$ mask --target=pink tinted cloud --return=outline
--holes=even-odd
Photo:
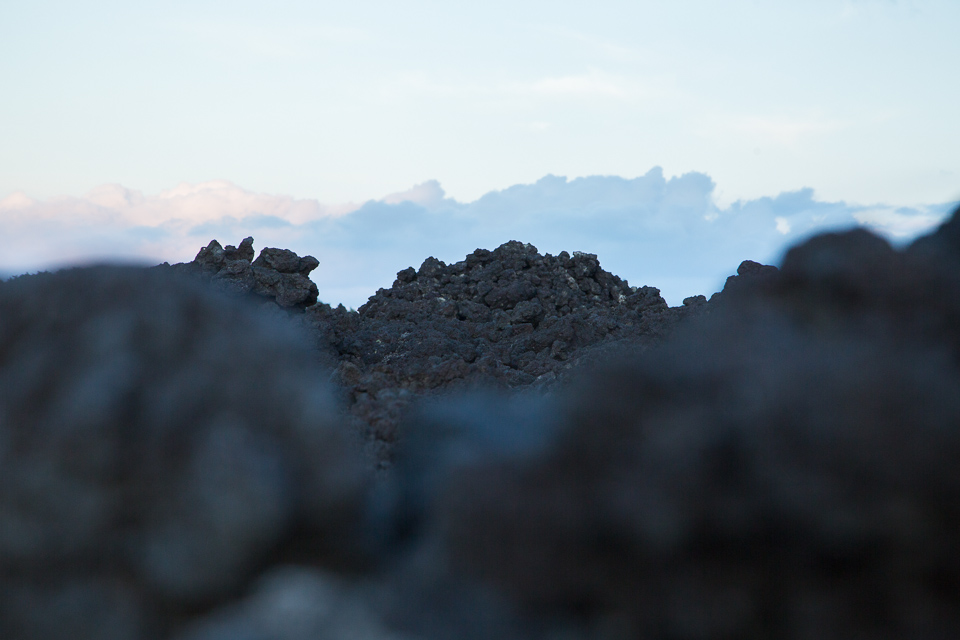
[[[13,273],[103,261],[130,261],[150,263],[190,260],[209,238],[198,236],[208,234],[204,227],[228,221],[241,228],[244,220],[275,220],[275,225],[298,225],[325,218],[337,217],[357,209],[359,204],[325,205],[313,199],[297,199],[290,196],[255,193],[241,188],[227,181],[212,181],[195,184],[184,183],[152,196],[117,184],[101,185],[81,197],[62,197],[36,201],[20,191],[0,200],[0,236],[9,239],[0,255],[0,272]],[[228,242],[242,239],[227,238]]]

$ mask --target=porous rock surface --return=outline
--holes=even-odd
[[[541,255],[533,245],[511,241],[492,251],[480,249],[451,265],[428,257],[417,270],[411,267],[399,272],[392,288],[379,290],[357,313],[319,303],[305,311],[304,322],[317,337],[320,350],[337,370],[353,414],[368,427],[374,441],[393,443],[402,412],[412,398],[452,389],[482,386],[551,388],[568,370],[626,340],[636,347],[646,347],[660,343],[681,318],[692,313],[696,305],[670,309],[655,287],[635,287],[601,268],[596,255],[577,252]]]
[[[225,249],[215,239],[202,249],[192,262],[161,266],[179,273],[195,275],[214,282],[219,288],[236,293],[251,293],[274,302],[282,308],[303,308],[316,303],[318,296],[317,286],[308,277],[320,262],[312,256],[299,257],[295,252],[285,249],[265,248],[254,261],[253,237],[246,237],[237,248],[229,244]]]
[[[428,260],[419,271],[408,270],[357,313],[322,306],[269,318],[160,272],[79,270],[0,283],[0,534],[0,637],[42,639],[304,640],[318,638],[657,640],[911,638],[960,638],[960,239],[960,212],[939,230],[902,251],[863,230],[820,235],[789,251],[779,271],[746,261],[716,297],[691,298],[675,311],[595,268],[593,256],[543,256],[516,242],[452,266]],[[390,435],[392,465],[370,476],[358,471],[344,436],[366,429],[358,395],[371,380],[420,398],[398,414]],[[506,349],[566,321],[572,329],[539,348]],[[307,329],[319,354],[288,337],[292,321]],[[395,330],[406,327],[433,341],[421,353]],[[332,406],[324,378],[342,382],[343,413]],[[338,373],[318,377],[311,361],[319,357]]]
[[[306,274],[319,264],[311,255],[302,258],[287,250],[266,248],[252,265],[253,238],[245,238],[238,248],[221,249],[216,239],[200,251],[193,262],[172,266],[177,271],[201,276],[225,291],[254,294],[292,310],[304,308],[300,321],[316,341],[322,362],[333,369],[355,426],[365,432],[371,454],[383,465],[388,465],[400,420],[412,400],[455,389],[485,387],[550,389],[570,370],[586,361],[599,358],[626,342],[638,349],[660,344],[682,318],[705,311],[703,295],[688,299],[682,307],[669,308],[656,287],[631,287],[627,282],[601,268],[596,255],[579,252],[541,255],[533,245],[510,241],[493,250],[478,249],[462,261],[448,265],[430,256],[417,270],[411,267],[399,272],[392,288],[380,290],[357,311],[320,303],[304,306],[318,298],[315,285],[307,297]],[[268,282],[291,283],[278,290],[264,286]]]
[[[679,331],[662,349],[635,354],[596,368],[546,407],[493,408],[490,402],[442,404],[413,419],[397,468],[403,489],[404,536],[419,540],[424,553],[459,579],[474,578],[546,624],[559,619],[591,637],[640,638],[950,638],[960,631],[960,403],[960,246],[956,216],[936,234],[901,252],[865,230],[821,235],[789,251],[779,272],[746,266],[710,311]],[[512,628],[513,637],[532,637],[521,616]],[[526,428],[524,439],[494,435]]]

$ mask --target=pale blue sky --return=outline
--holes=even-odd
[[[547,174],[639,176],[660,165],[669,176],[697,170],[711,175],[723,203],[811,186],[824,199],[907,205],[953,200],[960,194],[960,84],[955,81],[960,52],[960,2],[867,0],[592,1],[382,2],[128,2],[34,0],[0,3],[0,196],[21,190],[34,197],[81,194],[106,182],[154,193],[184,182],[226,179],[254,191],[315,198],[325,202],[364,201],[435,178],[456,199],[468,202],[491,190],[533,182]]]
[[[955,0],[823,0],[523,1],[182,2],[32,1],[0,4],[0,273],[105,259],[188,260],[214,235],[226,245],[253,233],[259,246],[283,246],[318,255],[321,299],[356,306],[403,268],[433,254],[449,262],[478,246],[513,239],[538,243],[545,251],[586,250],[633,284],[661,286],[671,302],[718,287],[741,259],[775,260],[785,247],[822,228],[866,224],[900,242],[932,227],[960,197],[959,1]]]

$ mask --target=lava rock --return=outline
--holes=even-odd
[[[625,342],[645,347],[661,342],[680,320],[696,310],[670,309],[654,287],[636,288],[602,269],[595,255],[585,253],[541,255],[533,245],[510,241],[492,251],[478,249],[461,262],[449,265],[430,256],[420,267],[401,270],[391,289],[382,289],[355,313],[321,304],[306,309],[304,322],[317,338],[323,357],[350,374],[341,378],[351,412],[367,428],[370,439],[390,445],[396,438],[400,421],[408,405],[417,398],[457,389],[491,385],[517,389],[533,385],[542,389],[555,386],[568,370]],[[381,449],[388,464],[390,446]]]
[[[477,581],[505,595],[532,620],[549,621],[576,611],[583,621],[570,629],[595,629],[605,621],[618,620],[609,638],[950,638],[960,633],[960,476],[956,462],[960,457],[960,266],[928,252],[897,251],[878,236],[859,230],[818,236],[788,252],[780,271],[758,274],[748,266],[720,304],[678,330],[664,346],[603,364],[567,388],[545,420],[510,419],[493,403],[478,402],[459,415],[463,400],[411,420],[394,469],[410,492],[397,513],[405,539],[413,539],[452,580]],[[523,440],[501,435],[524,429]]]
[[[378,619],[378,615],[360,589],[335,576],[304,568],[291,566],[277,568],[259,580],[253,593],[242,601],[228,605],[193,623],[190,628],[178,636],[176,640],[233,640],[240,638],[247,640],[315,640],[319,638],[334,640],[401,640],[400,636],[387,629]]]
[[[318,288],[309,278],[309,273],[319,265],[319,261],[312,256],[299,257],[295,252],[286,249],[264,248],[257,259],[253,260],[253,237],[246,237],[237,248],[229,245],[225,249],[214,239],[200,251],[193,262],[173,265],[172,270],[198,275],[213,282],[222,289],[234,293],[252,293],[272,301],[283,308],[300,309],[315,304],[318,298]]]
[[[593,254],[540,255],[533,246],[512,241],[492,251],[479,249],[452,266],[430,257],[354,312],[319,304],[285,314],[272,300],[254,309],[221,292],[259,270],[270,287],[317,265],[278,249],[252,262],[252,241],[224,249],[212,242],[190,265],[163,269],[93,268],[22,277],[0,283],[0,637],[18,640],[175,640],[350,638],[570,640],[907,637],[938,640],[960,636],[960,289],[960,252],[954,238],[959,212],[937,232],[901,251],[863,230],[820,235],[788,251],[779,270],[746,261],[715,298],[694,296],[670,310],[654,288],[635,289],[602,269]],[[351,414],[339,413],[328,380],[337,381]],[[362,461],[351,438],[362,435],[375,458]]]
[[[197,282],[163,270],[99,267],[22,277],[0,284],[0,638],[150,638],[180,619],[236,593],[279,548],[292,545],[299,534],[312,541],[313,555],[339,565],[354,546],[367,482],[358,451],[306,342],[292,324],[279,321]],[[214,263],[218,254],[215,245],[203,258]]]
[[[721,299],[735,291],[741,287],[749,288],[756,285],[758,281],[766,280],[773,277],[778,271],[777,267],[769,265],[765,265],[749,260],[745,260],[738,266],[737,274],[728,277],[722,290],[711,296],[710,301],[715,302]],[[705,296],[698,296],[697,298],[703,297],[705,302]],[[700,304],[699,299],[694,304]],[[687,300],[684,300],[684,304],[687,305]]]

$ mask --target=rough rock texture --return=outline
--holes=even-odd
[[[242,589],[251,575],[281,548],[296,546],[298,537],[310,540],[313,557],[343,559],[358,519],[367,475],[359,464],[358,448],[342,425],[328,387],[315,365],[309,346],[295,330],[195,282],[163,271],[101,267],[22,277],[0,284],[0,638],[154,638]],[[324,551],[323,539],[338,542]]]
[[[83,269],[0,282],[0,638],[21,639],[236,640],[378,639],[657,640],[909,638],[947,640],[960,634],[960,211],[937,232],[900,252],[865,230],[821,235],[789,251],[779,271],[746,261],[717,297],[690,297],[680,309],[668,310],[653,290],[635,290],[599,269],[593,256],[543,256],[516,242],[450,266],[429,259],[355,313],[319,305],[291,317],[308,330],[341,381],[351,414],[338,413],[313,362],[318,352],[292,338],[290,314],[264,314],[162,270]],[[367,393],[388,408],[405,392],[420,399],[394,418],[395,464],[370,476],[359,471],[348,441]]]
[[[199,275],[212,281],[222,289],[237,293],[252,293],[273,301],[282,308],[303,308],[315,304],[318,297],[318,288],[309,278],[309,273],[319,265],[319,261],[312,256],[299,257],[296,253],[286,249],[264,248],[254,261],[253,237],[246,237],[237,248],[229,245],[225,249],[214,239],[200,251],[193,262],[174,265],[172,269],[178,272]]]
[[[257,294],[291,310],[304,309],[301,323],[316,339],[322,362],[335,370],[355,426],[366,432],[371,452],[383,466],[388,464],[400,421],[411,402],[438,392],[481,386],[550,389],[571,369],[629,342],[634,348],[659,344],[683,318],[707,311],[705,296],[689,297],[680,308],[669,308],[655,287],[630,287],[627,282],[601,268],[596,255],[577,252],[542,256],[533,245],[511,241],[492,251],[478,249],[463,261],[449,265],[430,257],[416,271],[412,266],[398,273],[392,288],[379,290],[358,312],[317,302],[316,286],[305,277],[319,262],[311,256],[300,258],[291,251],[265,248],[251,265],[253,238],[247,238],[236,248],[213,241],[190,263],[174,265],[171,269],[200,276],[229,292]],[[266,285],[277,282],[284,286],[272,289]]]
[[[543,624],[560,618],[589,637],[646,638],[951,638],[960,633],[960,329],[960,246],[946,233],[956,226],[956,217],[933,236],[900,253],[866,230],[821,235],[789,251],[779,272],[746,267],[710,312],[683,328],[663,347],[596,368],[547,408],[496,408],[491,402],[453,403],[425,411],[412,421],[396,467],[402,494],[398,532],[436,560],[420,564],[448,568],[446,581],[473,577]],[[526,625],[514,623],[513,637],[539,637]],[[443,637],[455,637],[456,621],[449,619]],[[524,437],[503,435],[525,429]]]
[[[596,255],[580,253],[541,256],[533,245],[513,241],[491,251],[479,249],[462,261],[449,265],[430,257],[416,271],[412,267],[399,272],[391,289],[382,289],[355,313],[321,304],[306,309],[305,322],[318,336],[319,347],[331,364],[338,367],[340,381],[347,389],[351,412],[370,428],[374,440],[392,443],[403,411],[411,399],[440,390],[491,385],[513,388],[528,387],[549,388],[572,367],[624,341],[644,347],[660,343],[681,318],[696,310],[696,304],[670,310],[655,287],[635,287],[600,268]]]

